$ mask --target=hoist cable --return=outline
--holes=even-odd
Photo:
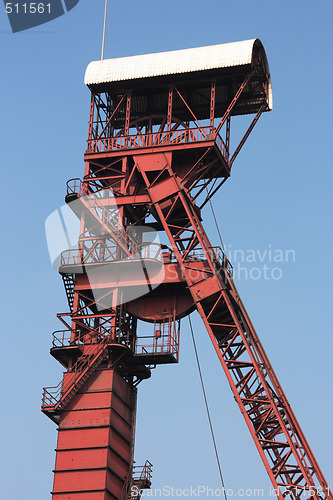
[[[207,196],[211,209],[214,220],[216,227],[220,240],[221,245],[223,250],[224,255],[226,256],[226,253],[222,238],[217,221],[214,209],[212,203],[208,190],[206,185]]]
[[[202,374],[198,355],[192,324],[190,316],[189,317],[189,322],[191,333],[195,354],[201,385],[205,404],[208,419],[212,438],[213,444],[214,449],[217,463],[225,500],[227,500],[226,490],[223,477],[221,464],[220,461],[216,443],[214,431],[210,414],[205,388]]]

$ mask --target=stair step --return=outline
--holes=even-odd
[[[74,380],[72,389],[67,394],[65,398],[61,398],[59,402],[55,406],[59,405],[63,407],[67,404],[78,391],[80,388],[86,381],[94,370],[102,361],[107,355],[104,345],[98,354],[98,352],[93,354],[93,359],[96,358],[94,362],[90,364],[88,361],[82,366],[80,372],[78,374],[77,380]]]

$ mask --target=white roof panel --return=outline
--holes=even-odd
[[[196,48],[158,53],[95,61],[89,64],[86,71],[84,81],[86,85],[90,85],[130,80],[143,78],[156,77],[166,75],[178,74],[252,64],[252,59],[253,49],[256,39],[216,45]]]

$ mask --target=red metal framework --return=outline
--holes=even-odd
[[[231,265],[221,250],[212,246],[202,226],[201,210],[230,175],[231,166],[262,113],[269,109],[267,66],[262,63],[264,57],[257,50],[249,66],[182,77],[170,76],[167,80],[102,84],[91,87],[92,93],[84,180],[73,179],[67,183],[66,201],[80,220],[81,227],[78,248],[67,250],[61,254],[59,271],[62,276],[70,311],[57,315],[66,329],[54,333],[51,353],[67,370],[58,387],[44,389],[42,410],[59,425],[59,433],[53,495],[55,499],[83,499],[139,498],[134,486],[149,488],[151,483],[151,465],[148,461],[138,477],[133,467],[136,393],[138,383],[150,377],[152,366],[179,361],[179,319],[198,309],[243,416],[274,487],[281,490],[278,497],[332,499],[328,486],[282,389],[234,285]],[[231,152],[231,117],[238,114],[255,114],[239,145]],[[170,247],[145,242],[144,234],[152,229],[164,232],[168,238]],[[142,262],[145,279],[135,274],[136,262]],[[143,292],[132,298],[129,294],[135,288],[142,287]],[[149,266],[157,268],[155,276],[146,273]],[[156,281],[162,267],[164,272],[161,282]],[[145,323],[144,335],[140,333],[140,323]]]

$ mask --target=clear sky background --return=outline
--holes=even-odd
[[[230,250],[295,250],[295,262],[281,263],[282,279],[245,279],[244,272],[237,281],[238,289],[306,436],[328,481],[333,484],[332,457],[332,231],[332,0],[307,1],[264,0],[247,1],[149,0],[118,2],[110,0],[105,57],[115,57],[200,46],[256,38],[261,38],[266,51],[272,75],[274,111],[263,115],[236,162],[232,176],[213,200],[226,247]],[[52,487],[57,427],[39,411],[42,386],[57,385],[61,378],[62,368],[49,354],[52,332],[61,328],[55,313],[67,311],[66,300],[61,279],[50,265],[44,234],[44,221],[49,214],[64,203],[65,183],[70,178],[82,176],[90,97],[83,83],[84,72],[88,63],[100,57],[104,1],[82,0],[71,12],[44,26],[12,35],[2,2],[0,8],[1,75],[1,117],[0,130],[2,240],[1,251],[1,337],[1,466],[0,497],[7,500],[46,500]],[[137,429],[136,459],[139,464],[148,459],[154,464],[153,487],[168,485],[180,488],[203,485],[218,489],[220,484],[186,318],[182,323],[180,364],[156,368],[151,379],[140,384]],[[270,482],[199,318],[193,315],[196,337],[226,485],[236,493],[239,488],[263,488],[268,500]],[[204,224],[213,243],[218,244],[217,234],[208,207],[204,215]],[[249,271],[263,263],[243,263]]]

